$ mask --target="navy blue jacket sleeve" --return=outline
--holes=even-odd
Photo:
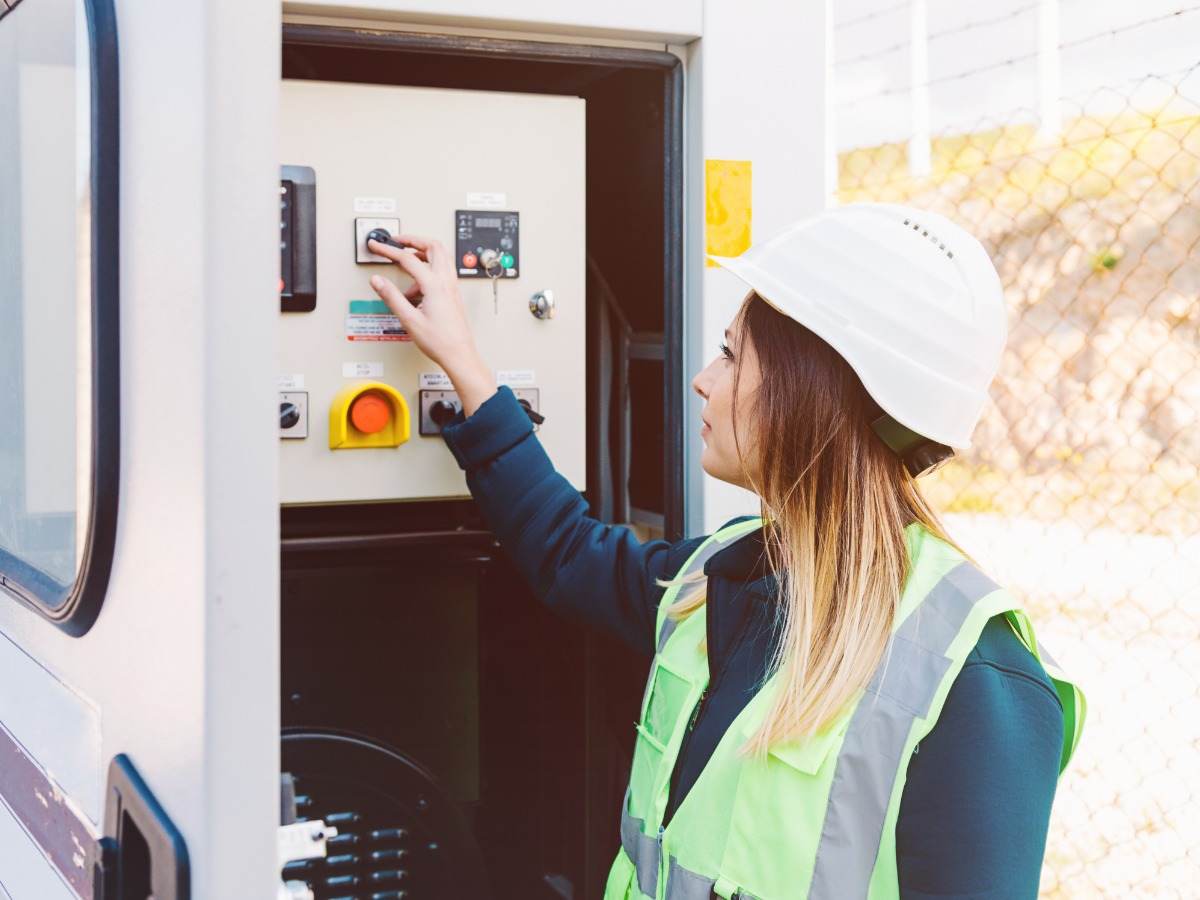
[[[903,900],[970,898],[977,900],[1036,900],[1051,808],[1056,788],[1064,725],[1062,707],[1048,677],[999,616],[991,620],[951,689],[937,723],[910,760],[896,828],[898,873]]]
[[[605,630],[647,657],[653,655],[656,612],[664,591],[655,580],[674,576],[701,539],[672,544],[661,539],[642,543],[630,528],[605,524],[587,516],[587,504],[579,492],[556,471],[532,428],[531,422],[509,388],[503,386],[467,419],[460,414],[442,430],[444,439],[466,476],[467,484],[485,520],[517,568],[540,600],[563,615]]]

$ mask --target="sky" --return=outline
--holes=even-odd
[[[1190,101],[1186,106],[1200,112],[1200,71],[1195,71],[1177,88],[1146,76],[1171,74],[1170,84],[1178,85],[1183,73],[1200,62],[1200,0],[1059,0],[1059,62],[1063,117],[1078,115],[1081,106],[1094,115],[1109,113],[1133,96],[1140,105],[1155,104],[1174,92]],[[930,125],[932,135],[964,131],[984,119],[1007,122],[1037,121],[1038,93],[1039,0],[927,1],[927,18]],[[910,53],[911,3],[898,0],[833,0],[833,48],[834,132],[838,151],[906,139],[912,134]]]

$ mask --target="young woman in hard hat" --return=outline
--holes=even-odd
[[[374,244],[414,280],[404,293],[382,276],[371,279],[422,351],[447,371],[464,411],[443,433],[489,525],[543,602],[601,627],[654,658],[638,721],[630,783],[622,807],[619,850],[607,881],[605,900],[739,898],[1035,898],[1056,782],[1078,740],[1083,718],[1082,695],[1051,663],[1014,597],[991,581],[951,539],[922,497],[915,477],[969,442],[1006,339],[1005,311],[999,279],[981,244],[942,216],[889,204],[851,204],[812,216],[735,259],[717,260],[750,288],[715,359],[691,381],[702,398],[703,470],[760,496],[762,516],[735,519],[707,538],[640,543],[631,531],[588,518],[583,498],[554,470],[510,389],[498,386],[472,341],[450,253],[436,241],[403,236],[414,252]]]

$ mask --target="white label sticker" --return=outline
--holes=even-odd
[[[277,853],[280,866],[292,861],[326,857],[327,851],[327,839],[338,833],[336,828],[325,826],[322,820],[303,821],[279,827],[277,833]]]
[[[453,385],[449,377],[445,373],[437,372],[419,374],[419,385],[420,389],[424,389],[453,390]]]
[[[465,205],[469,208],[488,209],[504,209],[507,205],[506,193],[497,192],[468,192]]]
[[[304,374],[277,375],[277,389],[281,391],[300,391],[304,390]]]
[[[382,362],[374,361],[372,362],[344,362],[342,366],[342,376],[348,378],[363,378],[368,377],[377,378],[382,377],[384,371]]]
[[[354,213],[373,214],[394,213],[396,209],[396,199],[387,197],[355,197],[354,202]]]
[[[349,300],[349,311],[345,318],[345,329],[347,340],[354,341],[412,341],[398,318],[392,314],[390,309],[383,300]]]
[[[507,385],[511,387],[530,387],[534,385],[536,380],[534,370],[499,370],[496,374],[497,383],[503,385]]]

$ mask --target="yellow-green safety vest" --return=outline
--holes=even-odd
[[[657,650],[642,703],[629,786],[621,808],[621,846],[607,879],[604,900],[706,900],[713,896],[743,900],[881,900],[899,897],[894,830],[910,757],[918,743],[933,729],[951,686],[989,619],[1001,612],[1050,677],[1064,706],[1065,728],[1060,774],[1078,743],[1085,715],[1085,698],[1037,642],[1030,621],[1008,594],[953,548],[916,522],[905,530],[911,570],[904,587],[888,651],[863,695],[822,734],[773,748],[763,762],[740,755],[737,750],[761,725],[779,686],[773,675],[731,724],[667,826],[662,826],[672,772],[692,713],[708,683],[708,663],[703,646],[707,616],[697,612],[680,621],[665,615],[681,588],[669,587],[659,605]],[[698,572],[715,552],[763,524],[754,519],[728,526],[708,538],[685,563],[679,576]]]

